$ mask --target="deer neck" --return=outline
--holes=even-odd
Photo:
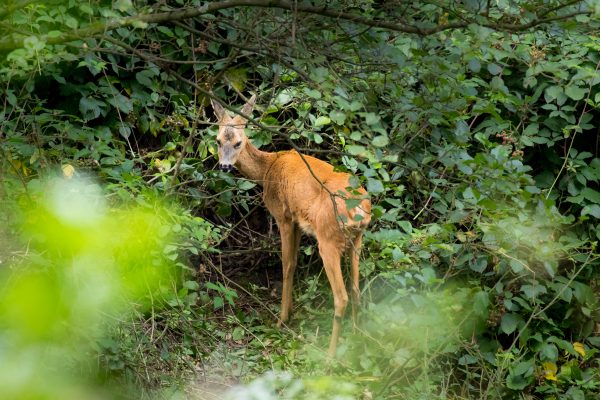
[[[275,153],[272,153],[261,151],[253,145],[249,139],[241,152],[235,165],[238,170],[247,178],[255,181],[262,186],[265,179],[265,176],[276,156]]]

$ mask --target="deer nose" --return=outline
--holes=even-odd
[[[224,172],[232,172],[234,168],[233,169],[233,165],[229,164],[219,164],[219,169]]]

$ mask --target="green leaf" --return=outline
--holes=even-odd
[[[405,232],[409,234],[412,233],[412,226],[410,222],[411,221],[402,220],[397,222],[398,226],[404,230]]]
[[[79,4],[79,8],[81,12],[89,15],[93,15],[94,12],[92,7],[88,4],[84,3]]]
[[[538,133],[539,131],[539,124],[535,123],[531,123],[533,124],[529,124],[523,131],[523,135],[527,135],[530,136]]]
[[[590,215],[596,218],[600,219],[600,205],[596,204],[586,206],[582,209],[581,214],[582,216],[586,215]]]
[[[7,89],[6,92],[6,99],[11,106],[16,107],[17,105],[17,98],[15,95],[13,90],[9,89]]]
[[[175,36],[172,30],[169,28],[163,25],[159,25],[157,28],[157,30],[169,37],[173,38]]]
[[[527,360],[519,363],[513,368],[512,372],[515,374],[529,376],[533,374],[534,363],[533,360]]]
[[[583,99],[588,92],[589,91],[585,88],[580,87],[575,85],[570,85],[565,88],[565,94],[570,98],[577,101]]]
[[[365,116],[365,122],[369,125],[374,126],[372,125],[376,125],[379,123],[380,119],[379,115],[378,115],[374,113],[365,113],[364,118]]]
[[[315,120],[314,125],[316,127],[318,127],[330,124],[331,123],[331,119],[327,116],[320,116]]]
[[[342,111],[336,110],[332,110],[329,114],[330,119],[335,123],[338,125],[343,125],[345,121],[346,117],[346,114]]]
[[[468,64],[469,68],[472,72],[477,73],[481,70],[481,64],[477,58],[472,58],[474,59],[469,60]]]
[[[25,38],[23,41],[24,48],[35,52],[39,51],[43,49],[45,45],[45,41],[40,40],[37,36],[32,36]]]
[[[594,300],[594,295],[591,287],[583,283],[576,281],[571,283],[572,290],[573,288],[573,293],[578,302],[582,303],[586,303],[586,302],[591,304]]]
[[[118,129],[119,132],[122,137],[127,138],[131,135],[131,130],[130,126],[123,124],[121,124]]]
[[[562,87],[558,86],[551,86],[546,89],[545,94],[544,96],[547,103],[549,103],[556,99],[562,94],[564,93],[564,89]]]
[[[372,142],[373,146],[378,147],[384,147],[388,145],[389,143],[389,139],[388,137],[383,135],[380,135],[373,138]]]
[[[256,183],[248,180],[240,180],[238,184],[238,188],[245,191],[254,188],[256,185]]]
[[[486,270],[487,264],[487,257],[483,256],[480,256],[475,258],[471,258],[469,261],[469,268],[472,270],[476,272],[481,273]]]
[[[70,28],[72,29],[76,29],[78,28],[79,24],[78,20],[71,16],[65,16],[64,19],[65,25]]]
[[[574,387],[570,387],[566,394],[567,395],[566,399],[573,400],[586,400],[586,396],[582,389],[572,386]]]
[[[456,126],[454,132],[455,137],[458,143],[464,144],[468,142],[470,137],[470,127],[464,120],[460,119],[456,121]]]
[[[510,334],[514,332],[517,328],[519,322],[523,320],[521,318],[518,314],[508,313],[502,316],[500,328],[502,332],[506,334]]]
[[[507,377],[507,387],[514,390],[522,390],[524,389],[533,382],[533,374],[535,365],[533,360],[528,360],[518,363],[515,367],[511,368]]]
[[[50,38],[56,38],[60,37],[63,33],[63,32],[56,30],[52,30],[47,33],[47,37]]]
[[[344,198],[345,205],[347,209],[351,209],[356,207],[360,204],[361,200],[362,199],[358,199],[349,198],[345,199]],[[342,194],[343,196],[343,191]]]
[[[213,297],[213,308],[215,309],[219,309],[223,307],[224,305],[224,301],[222,297],[220,296],[217,296]]]
[[[476,203],[478,198],[479,198],[479,193],[471,187],[467,187],[463,192],[462,194],[464,199],[470,202],[475,203]]]
[[[79,104],[79,109],[84,119],[88,121],[96,118],[100,116],[102,110],[101,109],[105,105],[103,102],[99,101],[94,98],[90,97],[81,97]]]
[[[277,95],[274,101],[274,104],[281,106],[282,106],[290,102],[294,97],[294,92],[290,89],[284,89]],[[315,91],[318,95],[320,93],[316,91]]]
[[[235,341],[239,341],[243,339],[245,336],[245,331],[241,326],[237,326],[233,331],[232,335],[232,339]]]
[[[129,10],[133,9],[133,5],[131,0],[115,0],[113,4],[113,7],[120,11],[125,12],[129,11]]]
[[[597,204],[600,204],[600,192],[597,191],[589,187],[585,187],[581,192],[581,196],[582,195],[588,200],[593,202]]]
[[[600,336],[592,336],[594,337],[589,337],[585,340],[593,346],[596,347],[600,348]]]
[[[366,149],[364,146],[356,145],[348,145],[347,144],[346,149],[351,155],[362,155],[366,154]]]
[[[233,88],[238,91],[243,91],[245,88],[248,80],[247,73],[247,69],[239,67],[237,68],[230,68],[224,73],[224,77],[229,85]]]
[[[190,280],[183,282],[183,286],[191,290],[197,290],[199,289],[199,285],[198,282]]]
[[[322,98],[321,92],[315,89],[305,88],[304,91],[308,96],[314,99],[318,100]]]
[[[155,72],[151,70],[143,70],[135,74],[137,82],[144,86],[149,87],[147,88],[152,88],[153,84],[152,79],[155,75]]]
[[[550,361],[555,362],[558,358],[558,349],[555,344],[550,343],[546,343],[541,347],[540,352],[540,357],[541,361]]]
[[[109,103],[125,114],[130,114],[133,110],[133,105],[130,99],[120,93],[118,93],[112,96],[108,96],[106,100]]]
[[[489,304],[489,296],[487,292],[483,291],[478,291],[473,297],[473,309],[476,315],[483,316],[487,315]]]
[[[529,384],[529,379],[527,379],[521,375],[509,374],[507,378],[506,386],[510,389],[517,390],[522,390],[528,386]]]
[[[491,64],[488,64],[487,68],[491,75],[499,75],[502,71],[503,70],[502,67],[494,63],[489,63]]]
[[[367,186],[367,191],[372,194],[376,194],[384,192],[385,189],[383,184],[380,180],[371,178],[368,178],[367,181],[366,188]]]
[[[547,292],[547,290],[545,286],[539,284],[536,284],[532,285],[522,285],[521,290],[529,300],[530,299],[538,298],[540,294],[543,294]]]

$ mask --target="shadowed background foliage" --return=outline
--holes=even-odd
[[[0,277],[0,380],[15,398],[104,398],[219,398],[232,384],[250,383],[230,395],[234,398],[529,398],[581,399],[597,397],[600,383],[597,355],[600,344],[597,259],[600,213],[598,124],[600,45],[597,1],[512,1],[416,2],[334,1],[323,5],[300,1],[130,1],[12,1],[0,5],[0,90],[3,94],[0,109]],[[363,302],[359,327],[351,333],[349,318],[335,363],[322,358],[330,322],[330,292],[311,238],[303,239],[293,320],[283,331],[275,328],[281,277],[277,228],[262,205],[256,183],[216,170],[215,119],[209,102],[210,92],[235,109],[255,93],[259,101],[247,133],[258,147],[271,151],[295,148],[328,161],[341,170],[354,173],[373,197],[373,218],[361,263]]]

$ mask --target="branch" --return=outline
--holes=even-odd
[[[49,44],[58,44],[82,39],[109,31],[124,26],[145,26],[146,24],[172,22],[193,18],[206,14],[211,14],[223,9],[246,7],[277,8],[299,13],[314,14],[336,19],[353,22],[367,26],[423,36],[431,35],[446,30],[464,28],[475,21],[463,21],[437,25],[429,28],[377,19],[333,9],[326,6],[314,6],[306,4],[300,4],[293,0],[223,0],[225,1],[212,2],[200,7],[181,9],[166,12],[147,14],[118,18],[90,25],[84,28],[52,37],[42,36],[42,40]],[[568,6],[579,4],[583,4],[583,0],[572,0],[559,6],[552,8],[530,22],[521,24],[486,23],[481,25],[495,30],[523,31],[538,25],[567,19],[579,15],[589,15],[592,11],[579,11],[557,16],[544,18],[551,12],[560,10]],[[23,47],[24,38],[6,38],[0,41],[0,51],[9,51]],[[29,3],[27,0],[18,4]]]
[[[482,25],[489,28],[497,30],[504,30],[514,32],[521,32],[536,26],[552,22],[564,20],[569,19],[576,16],[583,15],[589,15],[592,13],[589,11],[577,11],[571,13],[553,17],[537,19],[532,20],[528,23],[522,24],[505,24],[499,23],[495,25]]]
[[[310,85],[314,86],[310,77],[306,73],[295,66],[282,55],[278,54],[273,54],[273,51],[267,50],[264,48],[253,47],[249,46],[245,43],[236,42],[213,36],[201,31],[181,22],[176,22],[177,25],[188,31],[204,38],[208,40],[224,44],[241,50],[245,50],[271,59],[276,62],[280,63],[291,70],[295,71],[299,75]]]
[[[541,12],[540,17],[544,17],[549,14],[553,12],[555,12],[578,3],[581,3],[581,0],[571,0],[566,2],[550,8],[546,10],[542,13]]]

